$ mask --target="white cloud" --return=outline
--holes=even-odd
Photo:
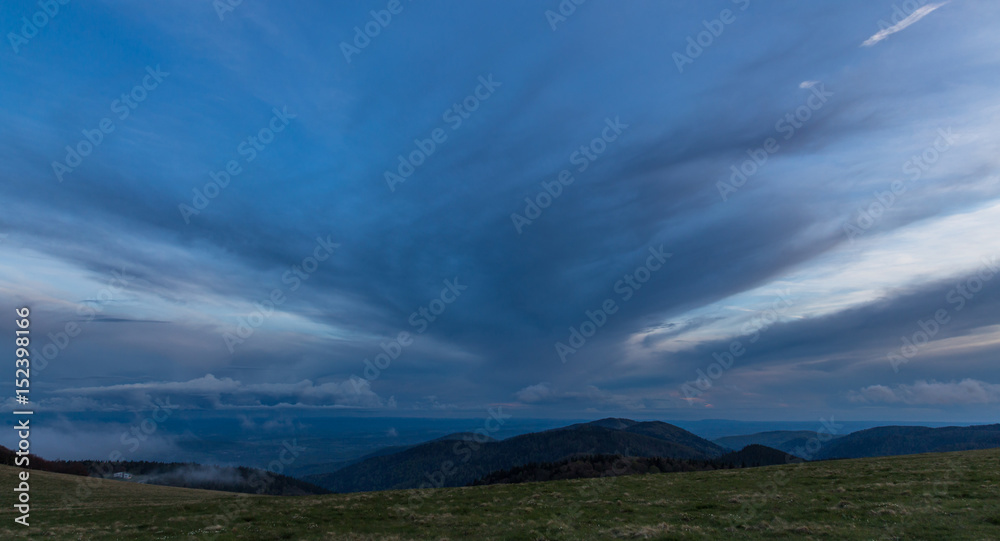
[[[600,389],[593,385],[587,386],[581,391],[563,392],[552,391],[548,383],[539,383],[525,388],[515,393],[515,398],[520,402],[527,404],[562,402],[574,402],[585,407],[608,406],[633,410],[646,408],[643,400],[625,395],[617,395]]]
[[[669,353],[688,350],[702,343],[745,335],[745,325],[761,321],[762,315],[773,309],[781,320],[822,317],[891,297],[899,291],[925,286],[944,279],[968,276],[984,269],[984,257],[1000,253],[1000,238],[990,224],[1000,223],[1000,201],[990,201],[983,205],[965,212],[919,222],[883,234],[867,233],[853,245],[845,243],[815,258],[774,277],[772,281],[682,314],[673,319],[700,319],[711,323],[680,333],[667,333],[659,329],[647,330],[633,335],[629,342],[633,349],[645,353]],[[637,347],[651,336],[656,339],[663,335],[653,346]],[[790,307],[779,309],[781,299],[788,299]]]
[[[540,383],[535,385],[531,385],[515,393],[515,396],[518,401],[526,403],[534,403],[544,401],[552,396],[552,392],[547,383]]]
[[[949,2],[941,2],[920,7],[911,14],[893,26],[881,30],[861,44],[865,47],[870,47],[878,43],[892,35],[901,31],[914,24],[934,11],[948,3]]]
[[[879,403],[932,406],[982,404],[993,404],[1000,403],[1000,385],[967,378],[959,382],[946,383],[931,381],[917,381],[912,385],[901,384],[895,387],[880,385],[873,385],[851,393],[848,398],[853,402],[866,403]]]
[[[166,400],[180,408],[199,407],[228,408],[237,407],[304,406],[319,407],[355,407],[370,408],[393,407],[394,401],[385,402],[370,389],[370,383],[364,379],[316,384],[307,379],[296,383],[246,383],[226,377],[218,378],[210,373],[202,377],[186,381],[140,383],[63,389],[53,392],[58,395],[47,406],[63,409],[77,409],[82,405],[87,405],[89,409],[116,410],[127,410],[151,406],[157,403],[154,399]]]

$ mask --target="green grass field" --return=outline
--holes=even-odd
[[[5,495],[0,517],[0,539],[345,539],[352,540],[391,539],[810,539],[850,540],[902,539],[948,540],[953,539],[1000,540],[1000,450],[994,450],[824,462],[753,469],[649,475],[514,485],[300,497],[246,496],[32,472],[30,528],[14,524],[12,508],[16,469],[0,466],[0,485]],[[65,501],[64,495],[82,494],[80,501]]]

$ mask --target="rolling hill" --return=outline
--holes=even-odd
[[[85,539],[93,541],[171,539],[255,540],[270,539],[373,541],[391,539],[401,540],[477,539],[481,540],[536,539],[565,540],[648,539],[706,540],[711,539],[825,539],[847,541],[882,539],[984,540],[1000,538],[1000,449],[976,451],[805,463],[771,467],[438,489],[294,497],[256,496],[135,484],[32,471],[30,528],[14,524],[15,510],[9,503],[0,506],[0,539]],[[0,486],[15,487],[18,469],[0,465]]]
[[[780,465],[801,462],[800,458],[782,451],[758,444],[749,445],[738,451],[731,452],[715,459],[712,462],[741,468]]]
[[[672,442],[694,450],[708,457],[720,456],[726,449],[677,426],[668,423],[657,421],[635,423],[622,430]]]
[[[306,480],[335,492],[347,492],[466,485],[493,472],[533,463],[551,463],[578,455],[619,455],[641,457],[662,457],[696,460],[707,460],[725,454],[726,449],[675,426],[659,422],[640,423],[623,419],[604,419],[599,421],[517,436],[503,440],[479,442],[467,439],[430,441],[393,454],[372,457],[330,473],[307,476]]]
[[[913,426],[890,426],[873,428],[852,433],[825,444],[816,455],[816,459],[854,458],[968,450],[993,448],[1000,447],[1000,424],[953,427],[932,428]]]

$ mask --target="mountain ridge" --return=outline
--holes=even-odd
[[[872,428],[855,432],[825,443],[816,454],[815,459],[829,459],[860,458],[985,449],[1000,447],[1000,424],[956,426],[934,428],[907,426],[889,426]]]
[[[616,455],[697,460],[705,460],[725,455],[725,449],[679,427],[658,421],[640,422],[617,418],[609,418],[526,434],[495,441],[450,441],[432,440],[389,455],[378,456],[357,462],[334,472],[306,476],[309,482],[336,492],[344,492],[466,485],[493,472],[534,463],[552,463],[578,455]]]

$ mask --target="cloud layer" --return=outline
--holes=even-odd
[[[243,4],[220,18],[208,3],[142,5],[111,0],[63,11],[25,45],[0,51],[8,84],[0,88],[0,198],[0,296],[6,306],[32,306],[38,399],[56,410],[128,409],[166,395],[184,408],[318,407],[371,411],[471,412],[498,403],[529,417],[642,411],[658,417],[794,417],[911,415],[915,381],[1000,382],[1000,280],[983,278],[1000,249],[994,228],[1000,212],[998,7],[989,3],[901,4],[855,0],[828,6],[717,1],[694,4],[583,5],[555,30],[536,2],[410,3],[368,42],[355,35],[384,4]],[[889,361],[940,309],[950,318],[897,372]],[[989,417],[997,408],[962,409],[969,402],[927,402],[919,415]],[[3,3],[3,20],[16,21],[38,9],[28,0]],[[725,8],[735,15],[717,36],[706,28]],[[153,90],[148,71],[167,73]],[[651,258],[651,249],[673,254],[662,262]],[[556,344],[573,347],[563,364]],[[10,319],[0,320],[0,332],[13,334]],[[675,53],[692,59],[678,71]],[[57,175],[52,162],[75,165]]]
[[[983,405],[1000,403],[1000,384],[993,384],[971,379],[965,379],[961,381],[947,383],[931,381],[918,381],[911,385],[900,385],[893,387],[878,385],[869,386],[851,395],[851,399],[859,402],[916,405]]]

